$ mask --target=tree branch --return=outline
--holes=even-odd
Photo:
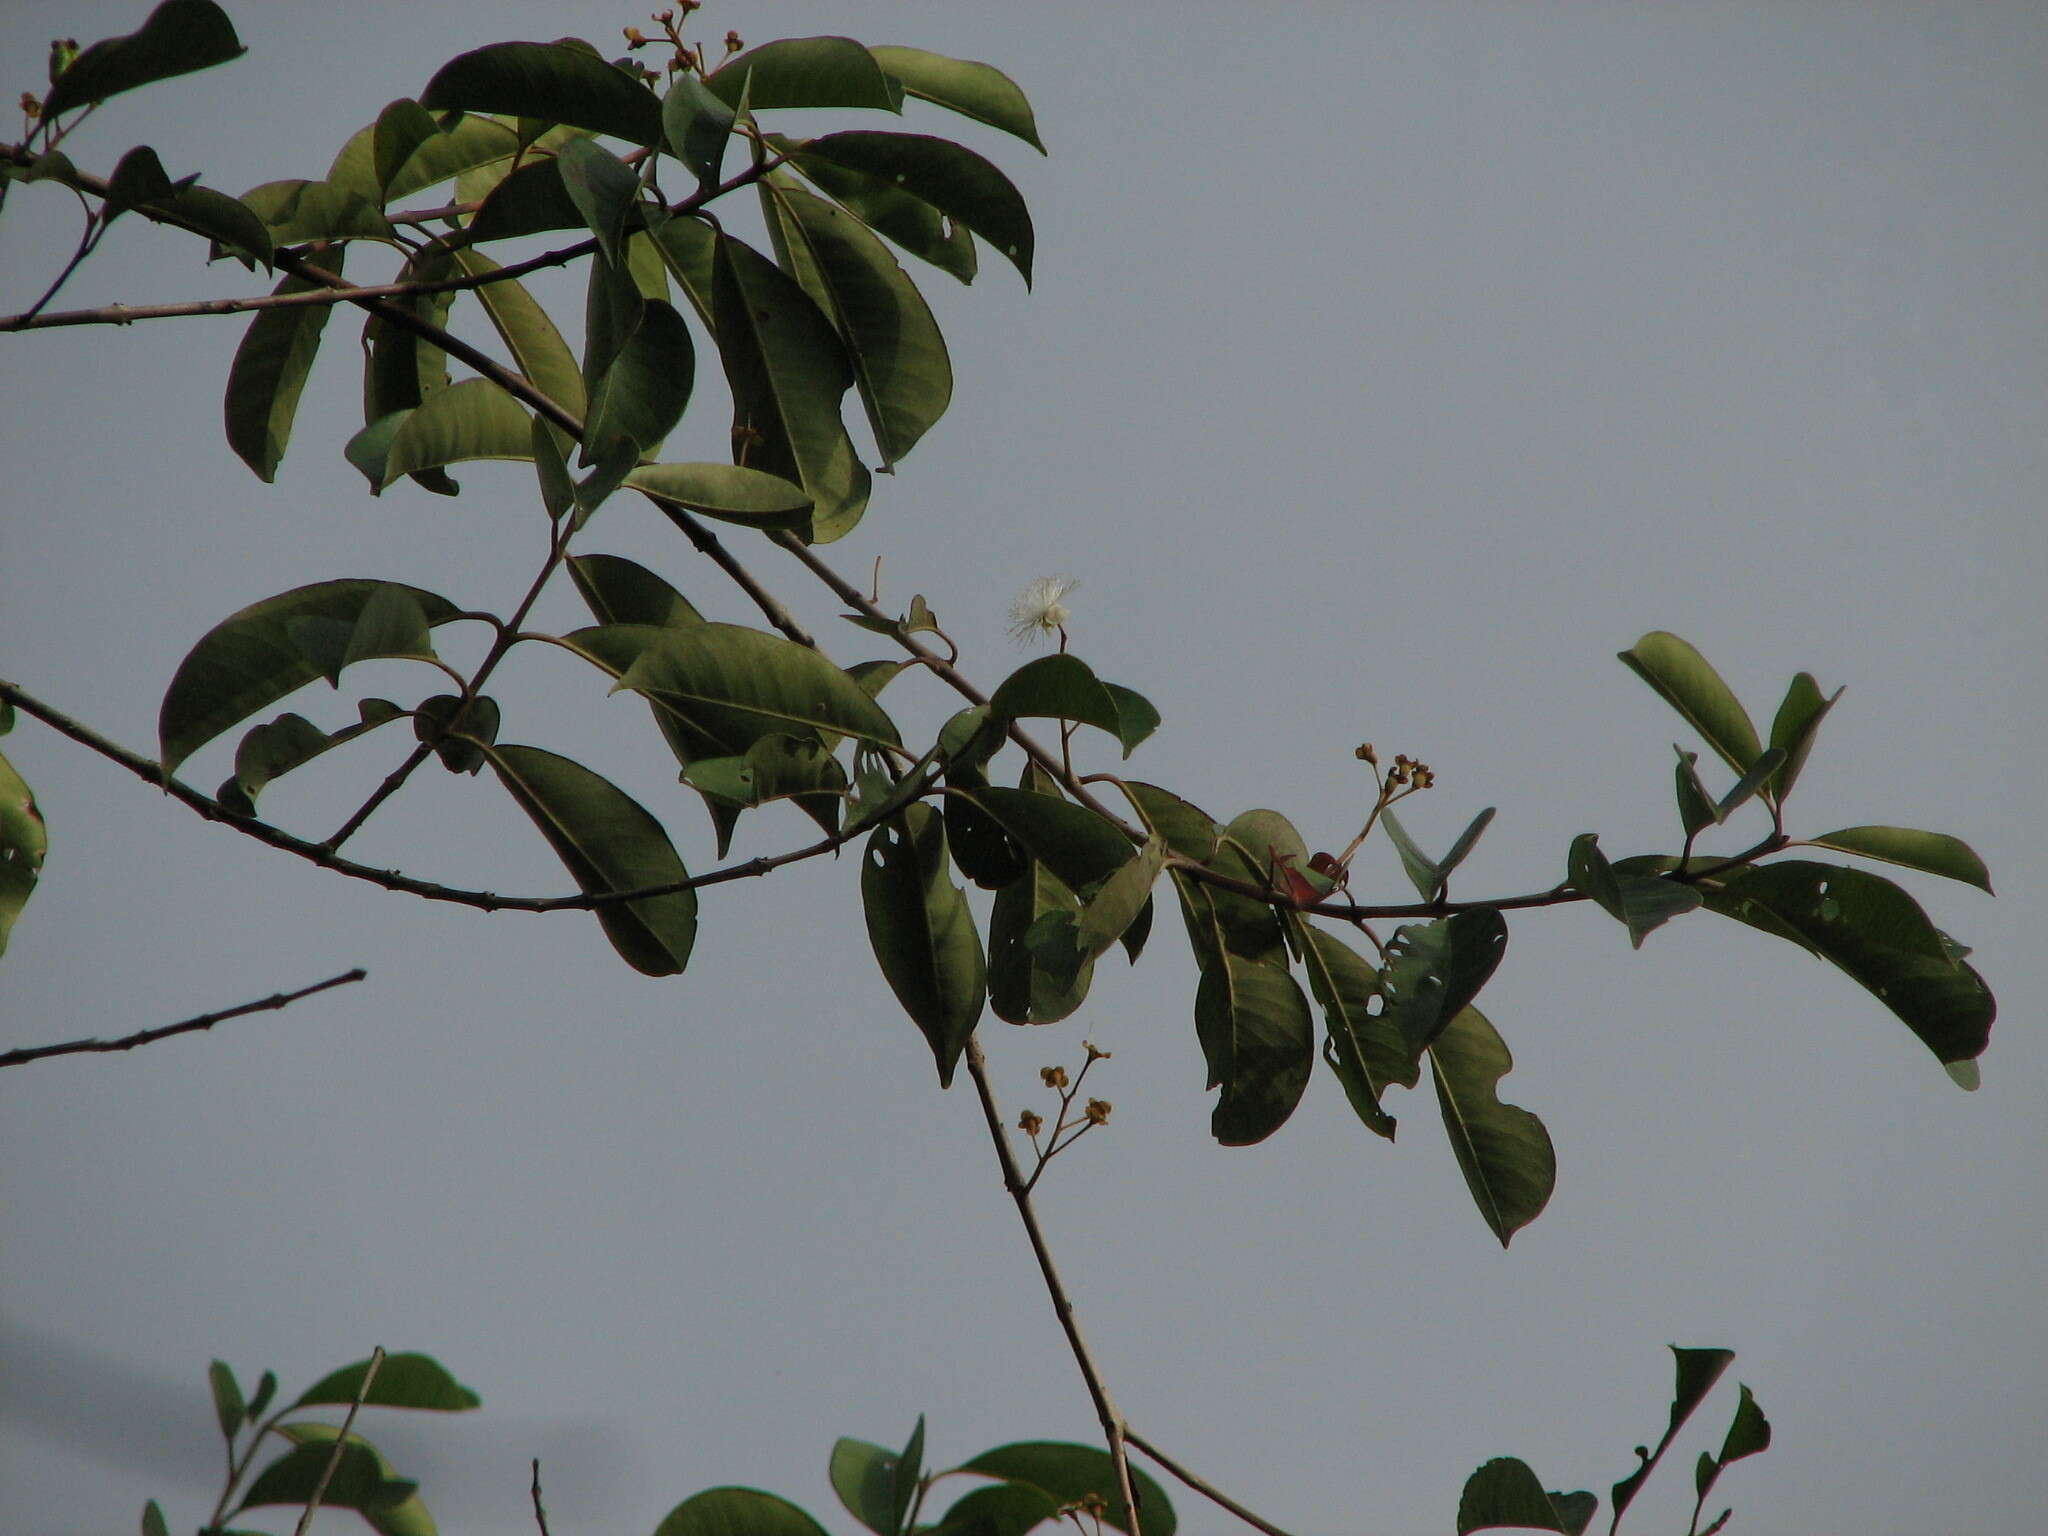
[[[145,1030],[113,1040],[88,1039],[0,1052],[0,1068],[67,1054],[123,1052],[182,1034],[211,1029],[216,1023],[257,1012],[281,1009],[298,1000],[365,979],[367,972],[360,967],[318,983],[167,1026]]]
[[[1184,1468],[1126,1427],[1125,1440],[1156,1462],[1173,1476],[1267,1536],[1288,1536],[1287,1532],[1235,1501],[1189,1469]]]

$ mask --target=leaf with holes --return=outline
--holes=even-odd
[[[1382,1095],[1391,1083],[1412,1088],[1419,1080],[1420,1064],[1378,1000],[1379,973],[1343,941],[1304,921],[1301,949],[1312,996],[1323,1010],[1327,1032],[1322,1054],[1341,1084],[1354,1111],[1371,1131],[1389,1140],[1395,1139],[1396,1119],[1381,1106]]]
[[[920,135],[852,130],[805,141],[792,147],[792,157],[800,170],[822,163],[861,173],[915,196],[984,239],[1016,266],[1029,287],[1034,248],[1034,233],[1028,209],[1013,183],[987,159],[951,141]]]
[[[1388,1027],[1399,1035],[1412,1059],[1419,1056],[1476,996],[1500,963],[1507,941],[1506,925],[1498,910],[1485,907],[1421,925],[1403,925],[1388,943],[1380,983]]]
[[[1487,1019],[1476,1008],[1466,1007],[1440,1032],[1428,1051],[1441,1114],[1455,1155],[1480,1213],[1503,1247],[1544,1208],[1555,1186],[1555,1154],[1547,1130],[1535,1114],[1497,1098],[1498,1081],[1514,1067],[1511,1052]]]
[[[0,755],[0,953],[4,953],[11,930],[37,884],[48,846],[47,829],[31,789],[5,757]]]

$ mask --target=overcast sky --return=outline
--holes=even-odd
[[[2048,11],[2028,4],[1094,6],[720,1],[706,34],[843,33],[997,62],[1030,92],[1051,155],[924,111],[905,126],[964,137],[1015,175],[1038,219],[1036,291],[991,260],[971,290],[918,271],[953,345],[956,404],[829,559],[863,579],[878,554],[885,605],[925,593],[985,685],[1016,664],[1003,613],[1031,577],[1075,575],[1074,649],[1165,715],[1130,767],[1218,815],[1275,806],[1326,848],[1355,832],[1366,801],[1356,742],[1426,758],[1439,784],[1406,821],[1439,848],[1483,805],[1501,809],[1458,894],[1511,894],[1553,885],[1579,831],[1616,854],[1669,847],[1672,715],[1612,658],[1654,627],[1691,638],[1766,720],[1793,671],[1847,687],[1791,803],[1794,832],[1886,821],[1956,833],[1989,859],[2000,896],[1901,874],[2001,996],[1982,1092],[1968,1096],[1879,1004],[1825,964],[1703,913],[1630,950],[1620,927],[1582,907],[1523,914],[1483,1005],[1517,1054],[1502,1094],[1544,1117],[1560,1164],[1551,1207],[1503,1253],[1473,1210],[1427,1094],[1391,1093],[1398,1144],[1365,1133],[1326,1074],[1279,1136],[1248,1151],[1213,1144],[1180,925],[1165,919],[1138,970],[1108,959],[1076,1020],[1035,1031],[983,1026],[1007,1113],[1050,1107],[1036,1069],[1112,1049],[1090,1083],[1116,1110],[1040,1187],[1043,1215],[1113,1389],[1137,1430],[1297,1536],[1450,1531],[1464,1475],[1501,1453],[1602,1498],[1664,1424],[1671,1343],[1733,1347],[1738,1363],[1629,1519],[1639,1532],[1683,1530],[1694,1455],[1719,1444],[1741,1378],[1773,1419],[1774,1447],[1722,1481],[1740,1532],[2023,1536],[2048,1504],[2042,993],[2043,477],[2048,378]],[[37,1063],[0,1076],[0,1524],[28,1536],[128,1530],[147,1496],[190,1531],[218,1487],[205,1362],[279,1371],[288,1393],[375,1345],[432,1351],[484,1397],[480,1415],[368,1426],[452,1533],[527,1529],[527,1458],[540,1456],[557,1532],[641,1536],[690,1492],[728,1481],[779,1490],[846,1532],[823,1472],[835,1436],[899,1443],[923,1411],[939,1466],[1003,1441],[1096,1433],[964,1081],[947,1094],[868,955],[852,857],[710,891],[689,974],[657,983],[625,970],[587,917],[487,917],[333,878],[219,829],[25,719],[4,745],[49,817],[50,860],[0,969],[0,1047],[133,1031],[366,966],[365,985],[126,1056]],[[228,612],[286,588],[343,575],[395,577],[502,611],[531,577],[542,521],[523,465],[459,468],[462,497],[367,496],[339,452],[360,418],[355,320],[337,315],[276,486],[261,486],[223,444],[218,399],[242,323],[191,320],[6,338],[0,673],[143,752],[177,658]],[[110,103],[66,148],[102,173],[135,142],[224,190],[322,172],[344,137],[466,47],[579,32],[609,49],[636,12],[502,2],[486,7],[242,5],[244,60]],[[693,870],[716,863],[705,816],[632,701],[549,653],[500,673],[506,738],[574,751],[663,814]],[[566,875],[490,781],[424,775],[350,845],[356,858],[474,887],[554,894]],[[65,305],[255,292],[180,236],[127,220],[66,290]],[[17,186],[0,221],[0,310],[26,307],[78,232],[69,197]],[[660,520],[621,500],[585,539],[658,568],[715,618],[753,614]],[[324,836],[400,753],[384,741],[330,758],[268,793],[265,814]],[[0,5],[8,90],[40,88],[47,40],[130,31],[142,5]],[[844,663],[883,653],[765,546],[748,555]],[[328,724],[418,678],[391,663],[292,703]],[[715,458],[726,424],[710,381],[668,455]],[[809,825],[781,808],[744,825],[735,857],[792,847]],[[905,680],[887,698],[906,728],[930,729],[952,705]],[[1360,856],[1360,896],[1405,899],[1389,852]],[[184,772],[210,789],[232,762],[224,739]],[[1237,1528],[1180,1491],[1184,1532]],[[575,282],[539,290],[580,315]]]

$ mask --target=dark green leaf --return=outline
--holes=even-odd
[[[1084,1003],[1093,975],[1093,962],[1080,954],[1074,935],[1082,906],[1069,887],[1042,862],[1026,858],[1022,873],[998,890],[991,911],[989,931],[989,988],[991,1008],[997,1016],[1013,1024],[1044,1024],[1068,1017]],[[1038,925],[1051,914],[1064,920],[1065,944],[1049,947]],[[1036,946],[1026,940],[1035,930],[1041,937]],[[960,802],[949,797],[949,810]]]
[[[808,520],[813,501],[803,488],[783,478],[757,470],[708,462],[647,465],[634,469],[623,484],[713,518],[755,528],[801,527]]]
[[[1722,1466],[1761,1452],[1771,1444],[1771,1427],[1749,1388],[1742,1384],[1737,1409],[1724,1441],[1719,1460]]]
[[[1718,823],[1721,819],[1714,800],[1708,793],[1697,771],[1697,753],[1690,752],[1673,743],[1678,760],[1675,770],[1675,792],[1682,825],[1688,838],[1695,836],[1706,827]]]
[[[1676,1379],[1666,1430],[1653,1452],[1643,1457],[1641,1465],[1630,1476],[1613,1486],[1611,1499],[1616,1525],[1689,1417],[1720,1378],[1734,1358],[1732,1350],[1670,1346],[1675,1359]]]
[[[1105,682],[1101,685],[1109,694],[1117,706],[1118,722],[1116,730],[1126,761],[1136,748],[1158,728],[1162,717],[1148,699],[1132,690],[1114,683]]]
[[[0,756],[0,953],[4,953],[11,929],[36,886],[47,849],[47,830],[31,789],[4,756]]]
[[[1763,751],[1738,781],[1715,806],[1717,820],[1725,822],[1732,813],[1763,789],[1778,772],[1786,759],[1783,750],[1775,747]]]
[[[496,383],[473,377],[434,392],[407,414],[391,436],[382,469],[384,487],[410,474],[452,463],[479,460],[525,461],[532,457],[531,416]],[[358,444],[377,427],[358,435]]]
[[[1096,813],[1047,793],[991,786],[971,792],[973,800],[990,813],[1029,854],[1047,865],[1076,894],[1087,895],[1132,857],[1131,842]]]
[[[172,195],[137,210],[147,217],[180,225],[208,236],[218,248],[269,268],[274,256],[273,240],[265,223],[243,201],[205,186],[189,185],[177,188]]]
[[[945,411],[952,396],[952,370],[943,337],[922,296],[887,248],[851,214],[780,176],[760,183],[765,212],[783,263],[839,331],[885,469],[904,457]]]
[[[174,196],[176,189],[155,151],[147,146],[139,146],[124,153],[108,179],[108,194],[102,206],[102,220],[108,223],[125,211]]]
[[[1639,949],[1648,933],[1676,916],[1697,909],[1702,903],[1697,887],[1653,875],[1622,874],[1615,870],[1598,846],[1598,833],[1584,833],[1575,838],[1568,854],[1568,869],[1571,885],[1628,928],[1632,946]]]
[[[772,634],[735,625],[708,623],[663,631],[635,657],[618,686],[643,692],[672,710],[725,748],[724,756],[739,753],[762,735],[779,733],[817,741],[822,730],[893,745],[901,744],[894,725],[857,683],[815,651]]]
[[[1618,654],[1621,659],[1700,732],[1704,739],[1736,773],[1744,773],[1764,751],[1751,720],[1727,685],[1691,644],[1668,632],[1656,631],[1645,634],[1631,649]]]
[[[226,13],[210,0],[163,0],[135,33],[98,41],[80,52],[55,80],[43,103],[43,116],[50,120],[62,113],[141,86],[232,60],[245,52]]]
[[[1209,1071],[1209,1086],[1223,1089],[1212,1116],[1212,1133],[1222,1145],[1251,1145],[1268,1137],[1291,1115],[1307,1083],[1314,1061],[1313,1025],[1306,999],[1284,966],[1249,960],[1226,953],[1220,963],[1203,970],[1197,993],[1194,1019]]]
[[[480,1398],[431,1357],[420,1353],[403,1352],[386,1355],[368,1392],[362,1400],[365,1405],[439,1411],[463,1411],[480,1406]],[[370,1362],[366,1359],[332,1372],[301,1394],[293,1406],[297,1408],[328,1404],[348,1405],[356,1401]]]
[[[1173,854],[1206,864],[1215,856],[1222,830],[1211,818],[1178,796],[1149,783],[1132,780],[1121,785],[1148,830],[1162,837]]]
[[[938,1525],[921,1528],[921,1536],[1024,1536],[1040,1525],[1056,1518],[1062,1506],[1058,1497],[1026,1483],[1006,1482],[979,1487],[954,1502]]]
[[[793,151],[800,170],[822,162],[878,178],[922,200],[983,238],[1014,263],[1029,286],[1034,245],[1031,218],[1021,195],[1005,175],[983,157],[951,141],[912,134],[854,131],[809,140]]]
[[[980,939],[962,891],[948,880],[944,824],[931,807],[913,803],[894,821],[877,827],[868,842],[862,866],[862,899],[871,944],[886,981],[933,1049],[942,1087],[949,1086],[959,1056],[980,1015],[986,993],[986,970]]]
[[[714,327],[734,404],[735,460],[801,484],[814,499],[810,539],[827,543],[851,531],[865,509],[871,482],[840,417],[840,403],[854,376],[833,324],[794,280],[744,244],[721,235],[716,239],[712,289]],[[679,230],[696,221],[672,219],[661,231],[664,249],[673,250]]]
[[[231,365],[224,404],[226,434],[230,446],[266,484],[273,481],[290,437],[298,402],[333,305],[259,311],[245,333]],[[279,294],[304,293],[321,285],[287,276],[274,291]],[[330,270],[340,271],[345,249],[337,246],[324,257]]]
[[[1836,831],[1803,841],[1822,847],[1916,869],[1971,884],[1991,895],[1992,889],[1987,866],[1966,843],[1949,835],[1890,826],[1857,826]]]
[[[963,283],[971,283],[978,266],[973,234],[963,225],[954,223],[930,204],[899,189],[890,181],[819,160],[796,166],[804,177],[862,221],[909,253],[942,269]],[[786,154],[798,143],[773,134],[765,136],[771,149]]]
[[[1081,953],[1090,960],[1099,956],[1131,929],[1150,906],[1152,888],[1161,873],[1168,852],[1164,843],[1155,833],[1138,852],[1106,879],[1078,917],[1076,939]]]
[[[151,1499],[146,1502],[140,1521],[141,1536],[169,1536],[169,1530],[164,1515],[156,1500]]]
[[[246,1409],[247,1417],[251,1423],[261,1419],[275,1394],[278,1382],[274,1373],[267,1369],[261,1376],[256,1392],[249,1399]]]
[[[396,232],[376,205],[357,191],[323,182],[294,179],[264,183],[245,192],[240,200],[265,226],[273,243],[280,245],[311,241],[364,239],[394,241]],[[331,270],[338,270],[338,253],[329,253],[320,260]]]
[[[750,1488],[720,1487],[702,1491],[675,1507],[658,1526],[653,1536],[826,1536],[822,1527],[802,1509],[774,1495]]]
[[[1477,1531],[1504,1528],[1557,1532],[1567,1536],[1581,1536],[1597,1508],[1597,1497],[1588,1492],[1560,1493],[1546,1491],[1532,1470],[1517,1458],[1497,1458],[1482,1465],[1469,1477],[1462,1492],[1457,1519],[1458,1536]]]
[[[1770,744],[1787,755],[1765,792],[1767,798],[1780,805],[1788,795],[1804,764],[1821,723],[1844,690],[1839,687],[1833,695],[1823,696],[1811,675],[1801,671],[1792,681],[1773,721]]]
[[[607,260],[617,266],[624,261],[623,243],[629,220],[635,216],[640,188],[638,175],[622,163],[618,157],[586,137],[565,142],[556,157],[563,184],[587,227],[593,232]]]
[[[829,1461],[829,1479],[845,1510],[878,1536],[895,1536],[901,1525],[894,1508],[898,1454],[883,1447],[855,1439],[841,1438],[835,1443]]]
[[[216,797],[238,813],[254,816],[256,799],[269,783],[330,750],[383,724],[399,714],[394,705],[379,709],[385,702],[365,700],[362,722],[330,734],[296,713],[287,713],[248,732],[237,746],[234,776],[222,785]]]
[[[658,821],[626,793],[583,765],[538,748],[507,745],[487,749],[491,764],[509,793],[542,832],[585,894],[639,889],[688,879],[688,873]],[[685,967],[696,935],[698,903],[694,889],[602,907],[596,913],[609,941],[627,963],[646,975],[676,975]]]
[[[572,581],[601,625],[693,626],[704,622],[699,611],[661,577],[630,560],[614,555],[597,554],[569,557],[568,564]]]
[[[1476,1008],[1467,1007],[1438,1035],[1429,1052],[1442,1117],[1456,1157],[1482,1216],[1503,1246],[1544,1209],[1555,1185],[1555,1151],[1543,1123],[1533,1113],[1498,1099],[1497,1084],[1514,1066],[1510,1051],[1488,1020]]]
[[[224,731],[322,675],[326,658],[309,655],[294,637],[294,628],[304,620],[328,621],[346,641],[367,604],[380,591],[395,584],[360,578],[307,585],[246,607],[210,630],[181,662],[166,693],[159,717],[159,739],[165,773],[169,774],[194,751]],[[458,610],[444,598],[417,588],[402,587],[432,626],[457,618]]]
[[[814,740],[804,741],[777,735],[764,737],[751,744],[743,756],[696,760],[685,768],[682,780],[706,795],[747,809],[791,797],[828,832],[837,830],[839,808],[849,784],[844,770],[828,747]]]
[[[1303,965],[1314,997],[1323,1010],[1327,1029],[1322,1055],[1338,1078],[1354,1111],[1371,1131],[1392,1141],[1397,1122],[1381,1105],[1382,1094],[1390,1083],[1412,1088],[1419,1080],[1419,1062],[1381,1006],[1376,1007],[1379,973],[1344,942],[1304,921]]]
[[[696,176],[701,190],[712,188],[719,183],[724,150],[736,120],[733,108],[723,101],[694,74],[686,72],[675,75],[662,102],[665,139],[671,153]]]
[[[442,130],[436,117],[411,98],[399,98],[386,105],[372,129],[371,144],[376,200],[381,206],[389,196],[388,188],[424,143],[441,135]]]
[[[503,42],[462,54],[439,69],[419,98],[425,108],[493,112],[578,126],[649,147],[662,143],[661,103],[641,81],[582,47],[561,43]]]
[[[652,453],[679,419],[690,395],[694,372],[694,345],[687,325],[672,307],[659,300],[645,301],[640,320],[602,375],[591,383],[584,463],[592,462],[629,444],[638,455]]]
[[[710,92],[729,106],[739,106],[743,91],[751,110],[814,107],[873,108],[893,112],[900,111],[901,93],[864,45],[841,35],[778,40],[737,55],[711,74],[705,82]]]
[[[1703,890],[1708,908],[1796,943],[1838,967],[1884,1002],[1946,1065],[1972,1060],[1984,1051],[1997,1007],[1979,973],[1962,961],[1960,949],[1935,928],[1911,897],[1886,879],[1855,868],[1788,859],[1722,876]]]
[[[494,281],[474,290],[492,324],[527,381],[570,414],[581,418],[587,411],[585,383],[579,365],[547,313],[516,280]],[[458,246],[451,255],[466,275],[474,277],[497,272],[498,264],[478,251]]]
[[[1111,1525],[1140,1536],[1125,1509],[1110,1455],[1099,1447],[1053,1442],[1022,1442],[991,1449],[962,1464],[961,1469],[1044,1490],[1062,1505],[1076,1505],[1091,1494],[1101,1498],[1105,1506],[1104,1519]],[[1178,1523],[1164,1489],[1138,1466],[1131,1465],[1129,1471],[1143,1536],[1173,1536]]]
[[[1072,654],[1060,653],[1040,657],[1021,666],[999,685],[989,700],[992,713],[1007,718],[1058,718],[1078,721],[1117,735],[1123,720],[1116,700],[1085,663]]]
[[[486,116],[463,116],[450,124],[403,99],[390,105],[377,121],[351,137],[330,166],[324,180],[336,186],[348,188],[381,207],[436,184],[495,163],[506,164],[523,142],[514,128]],[[401,147],[416,134],[420,135],[401,159],[397,156]],[[403,110],[409,106],[422,113],[417,118]],[[474,201],[473,197],[458,197],[456,201]]]
[[[482,749],[496,740],[501,718],[499,706],[490,696],[477,696],[465,704],[458,694],[442,694],[423,699],[413,715],[417,739],[431,747],[444,767],[452,773],[477,774],[486,760]]]
[[[224,1439],[232,1442],[247,1418],[246,1403],[231,1367],[223,1361],[216,1359],[211,1362],[208,1372],[209,1384],[217,1421]]]
[[[1045,153],[1028,100],[1008,75],[988,64],[953,58],[915,48],[896,46],[874,46],[868,50],[877,63],[910,94],[1016,136]]]
[[[894,1528],[900,1530],[904,1528],[922,1476],[925,1435],[925,1418],[922,1414],[895,1465],[893,1494]]]
[[[1387,945],[1379,989],[1385,1004],[1385,1024],[1401,1038],[1412,1061],[1420,1056],[1476,997],[1499,964],[1507,943],[1507,928],[1498,910],[1485,908],[1398,929]]]
[[[433,1524],[417,1497],[417,1483],[396,1477],[380,1452],[356,1435],[350,1435],[325,1486],[321,1501],[325,1507],[355,1510],[385,1536],[432,1536]],[[253,1482],[235,1512],[271,1505],[305,1505],[311,1500],[328,1470],[338,1432],[333,1426],[299,1421],[280,1428],[296,1445],[264,1469]]]
[[[581,228],[582,214],[566,188],[558,160],[552,155],[533,159],[508,173],[485,198],[465,230],[471,241],[483,242],[560,229]]]

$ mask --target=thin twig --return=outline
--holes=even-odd
[[[540,1474],[540,1463],[537,1457],[532,1459],[531,1502],[540,1536],[551,1536],[544,1504]]]
[[[1174,1461],[1127,1427],[1124,1439],[1176,1478],[1267,1536],[1288,1536],[1287,1532],[1232,1499],[1197,1474]]]
[[[253,1013],[284,1008],[293,1002],[327,990],[364,980],[367,972],[359,967],[312,985],[166,1026],[145,1030],[113,1040],[87,1039],[0,1052],[0,1068],[67,1054],[124,1052],[182,1034],[206,1030],[223,1021]]]
[[[364,1375],[338,1433],[330,1456],[295,1528],[294,1536],[305,1536],[344,1453],[355,1417],[366,1399],[386,1355],[380,1344],[374,1348]]]
[[[1005,1188],[1014,1201],[1054,1308],[1107,1439],[1126,1513],[1133,1529],[1139,1524],[1139,1510],[1133,1494],[1125,1446],[1126,1425],[1108,1390],[1104,1377],[1079,1327],[1073,1304],[1062,1282],[1010,1143],[995,1099],[986,1059],[977,1038],[970,1034],[964,1048],[964,1058],[997,1153]]]

